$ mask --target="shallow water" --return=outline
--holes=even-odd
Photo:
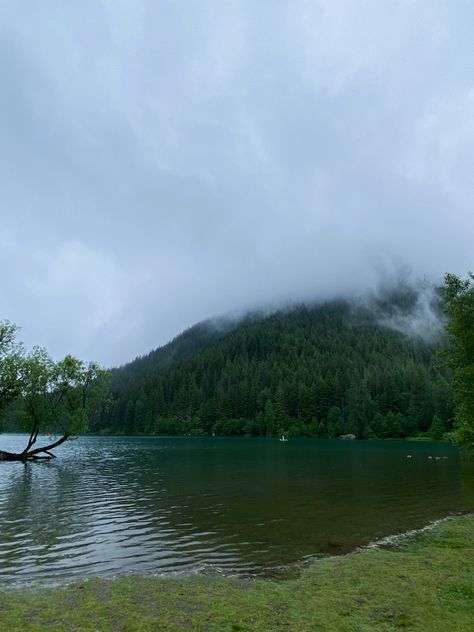
[[[111,438],[85,437],[61,446],[54,461],[30,463],[0,463],[0,583],[61,582],[85,576],[111,576],[130,573],[151,574],[189,574],[197,572],[215,572],[283,576],[306,560],[315,556],[343,553],[388,535],[418,528],[450,514],[474,510],[474,477],[471,465],[462,460],[456,447],[439,443],[410,443],[398,441],[345,442],[334,440],[295,439],[284,443],[272,439],[204,438]],[[1,449],[21,449],[26,438],[18,435],[1,435]]]

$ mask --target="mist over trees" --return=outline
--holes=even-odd
[[[190,328],[167,345],[111,372],[110,396],[106,396],[105,372],[94,363],[86,364],[70,356],[56,363],[39,347],[28,354],[17,340],[17,327],[6,322],[0,323],[0,418],[7,429],[26,430],[30,435],[21,458],[51,457],[49,450],[74,435],[89,431],[93,433],[275,436],[279,435],[333,437],[351,433],[360,438],[402,438],[421,434],[438,440],[449,435],[464,443],[474,445],[473,292],[473,276],[465,281],[448,274],[442,300],[439,291],[401,286],[362,302],[343,300],[296,306],[269,314],[251,313],[240,321],[205,322]],[[438,354],[442,342],[443,310],[448,314],[448,364]],[[58,440],[38,449],[35,441],[42,432],[57,432]],[[428,323],[422,336],[417,333],[424,317]]]
[[[448,370],[442,367],[438,357],[439,337],[432,338],[407,335],[383,324],[395,316],[407,318],[419,301],[419,292],[408,288],[400,288],[366,305],[340,300],[312,306],[304,305],[265,316],[251,315],[229,329],[212,328],[202,324],[185,332],[168,345],[112,372],[112,401],[94,420],[93,431],[132,434],[202,434],[274,436],[279,435],[335,437],[349,432],[361,438],[400,438],[423,433],[439,440],[452,429],[453,405]],[[440,309],[439,299],[432,309]]]

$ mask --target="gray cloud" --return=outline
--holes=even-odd
[[[12,1],[2,2],[0,26],[0,182],[2,194],[0,244],[2,284],[0,315],[22,325],[25,342],[44,344],[56,355],[72,352],[110,364],[123,362],[162,343],[195,321],[217,314],[275,302],[326,296],[374,287],[400,265],[436,280],[447,270],[464,273],[471,267],[474,238],[474,89],[471,42],[474,6],[470,0],[274,0],[90,1],[76,3],[44,0],[26,5]]]

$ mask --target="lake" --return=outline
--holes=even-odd
[[[440,443],[413,443],[398,441],[353,441],[294,439],[283,444],[276,439],[213,438],[84,437],[62,445],[55,461],[30,463],[0,463],[0,583],[10,585],[34,582],[59,583],[86,576],[114,576],[128,573],[186,575],[199,572],[283,577],[298,571],[302,564],[319,556],[342,554],[383,537],[419,527],[454,513],[474,511],[474,471],[454,446]],[[26,438],[18,435],[1,435],[0,448],[9,450],[22,449]]]

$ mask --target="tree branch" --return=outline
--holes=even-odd
[[[61,438],[54,442],[45,446],[31,450],[26,453],[27,458],[33,457],[35,455],[43,452],[47,453],[51,450],[57,447],[69,439],[70,435],[65,433]]]

